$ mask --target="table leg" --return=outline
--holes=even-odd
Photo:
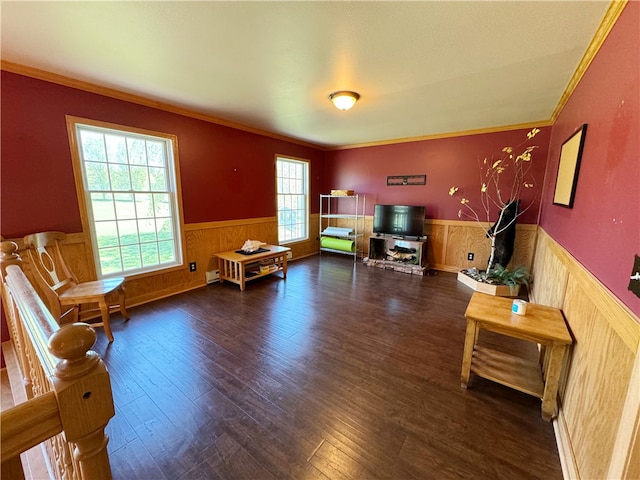
[[[240,290],[243,291],[245,290],[246,276],[245,267],[244,263],[239,262],[235,264],[236,268],[236,278],[239,280]]]
[[[110,327],[109,318],[109,307],[104,296],[98,302],[100,308],[102,321],[103,326],[108,339],[109,343],[113,342],[114,338]]]
[[[546,363],[547,359],[546,354],[547,356],[547,346],[545,345],[539,344],[539,355],[538,357],[539,363],[543,370],[546,368]]]
[[[130,317],[125,307],[125,288],[123,283],[118,291],[118,299],[120,312],[127,321],[131,318]]]
[[[286,279],[287,271],[287,254],[286,251],[283,255],[282,266],[283,278]]]
[[[225,269],[225,260],[218,258],[219,281],[221,284],[224,283]]]
[[[564,355],[566,349],[566,345],[553,345],[547,350],[550,350],[548,360],[545,384],[542,402],[542,419],[549,421],[556,417],[557,401],[557,393]]]
[[[471,366],[473,351],[478,335],[478,326],[476,321],[468,319],[467,322],[467,327],[465,337],[464,351],[463,356],[461,378],[461,386],[466,389],[470,378]]]

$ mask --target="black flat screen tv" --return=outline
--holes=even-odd
[[[422,237],[424,233],[425,207],[421,206],[393,205],[374,204],[373,233],[384,234],[406,237]]]

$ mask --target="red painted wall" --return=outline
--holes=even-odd
[[[635,253],[640,254],[640,3],[632,0],[627,5],[592,63],[559,116],[552,131],[541,221],[541,226],[618,297],[640,316],[640,299],[627,290]],[[583,122],[588,125],[573,209],[567,209],[552,204],[561,145]]]
[[[426,219],[458,219],[458,212],[461,206],[458,200],[449,196],[449,189],[456,185],[477,211],[482,211],[480,200],[480,176],[479,163],[486,158],[500,158],[503,146],[516,147],[527,139],[526,135],[530,129],[486,134],[481,134],[380,146],[333,151],[327,154],[326,170],[326,183],[330,188],[351,189],[367,195],[367,213],[372,215],[374,203],[426,205]],[[529,144],[540,146],[533,154],[532,169],[537,187],[530,190],[523,190],[523,205],[531,198],[536,199],[534,206],[520,217],[519,223],[537,223],[540,196],[542,191],[548,145],[551,129],[546,126]],[[394,175],[427,175],[425,186],[386,186],[386,177]]]
[[[452,185],[462,186],[473,203],[478,201],[471,193],[477,184],[477,160],[499,153],[503,146],[518,144],[527,131],[504,132],[339,151],[328,153],[61,86],[2,71],[1,135],[2,175],[1,233],[6,237],[18,237],[36,230],[58,229],[73,233],[81,230],[64,116],[68,114],[176,134],[179,140],[185,221],[189,223],[274,215],[273,155],[278,153],[311,159],[312,199],[332,188],[351,189],[367,194],[368,214],[372,213],[373,203],[425,204],[428,219],[456,219],[459,204],[447,194]],[[640,77],[640,2],[629,2],[619,19],[553,127],[544,129],[535,139],[540,148],[535,157],[537,181],[541,185],[546,168],[539,224],[639,316],[640,300],[627,290],[634,254],[640,254]],[[589,124],[574,206],[571,210],[551,205],[561,143],[582,123]],[[386,187],[386,175],[427,174],[427,186]],[[521,223],[536,223],[539,214],[534,208],[521,218]],[[317,212],[317,202],[311,202],[312,211]]]
[[[1,137],[1,189],[2,195],[0,231],[5,238],[19,237],[36,231],[59,230],[70,233],[82,231],[65,120],[65,114],[178,135],[184,216],[186,223],[275,216],[275,153],[311,160],[311,198],[317,198],[324,186],[323,151],[234,129],[195,119],[7,72],[2,70]],[[317,202],[311,202],[312,212],[318,212]]]

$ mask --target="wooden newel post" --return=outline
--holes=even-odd
[[[82,479],[91,480],[112,479],[107,450],[108,437],[104,432],[107,423],[115,414],[109,377],[106,367],[96,352],[90,350],[96,341],[95,331],[89,325],[82,323],[66,324],[49,338],[49,349],[52,354],[61,359],[57,365],[52,380],[57,399],[61,422],[66,440],[75,444],[74,457]]]
[[[21,266],[22,260],[18,254],[18,246],[16,242],[10,241],[2,241],[0,244],[0,263],[2,270],[2,275],[3,279],[6,274],[5,270],[8,265],[17,265]]]

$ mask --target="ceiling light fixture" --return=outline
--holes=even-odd
[[[353,107],[353,106],[360,97],[358,93],[350,91],[337,91],[329,95],[329,99],[331,100],[335,107],[341,110],[348,110]]]

